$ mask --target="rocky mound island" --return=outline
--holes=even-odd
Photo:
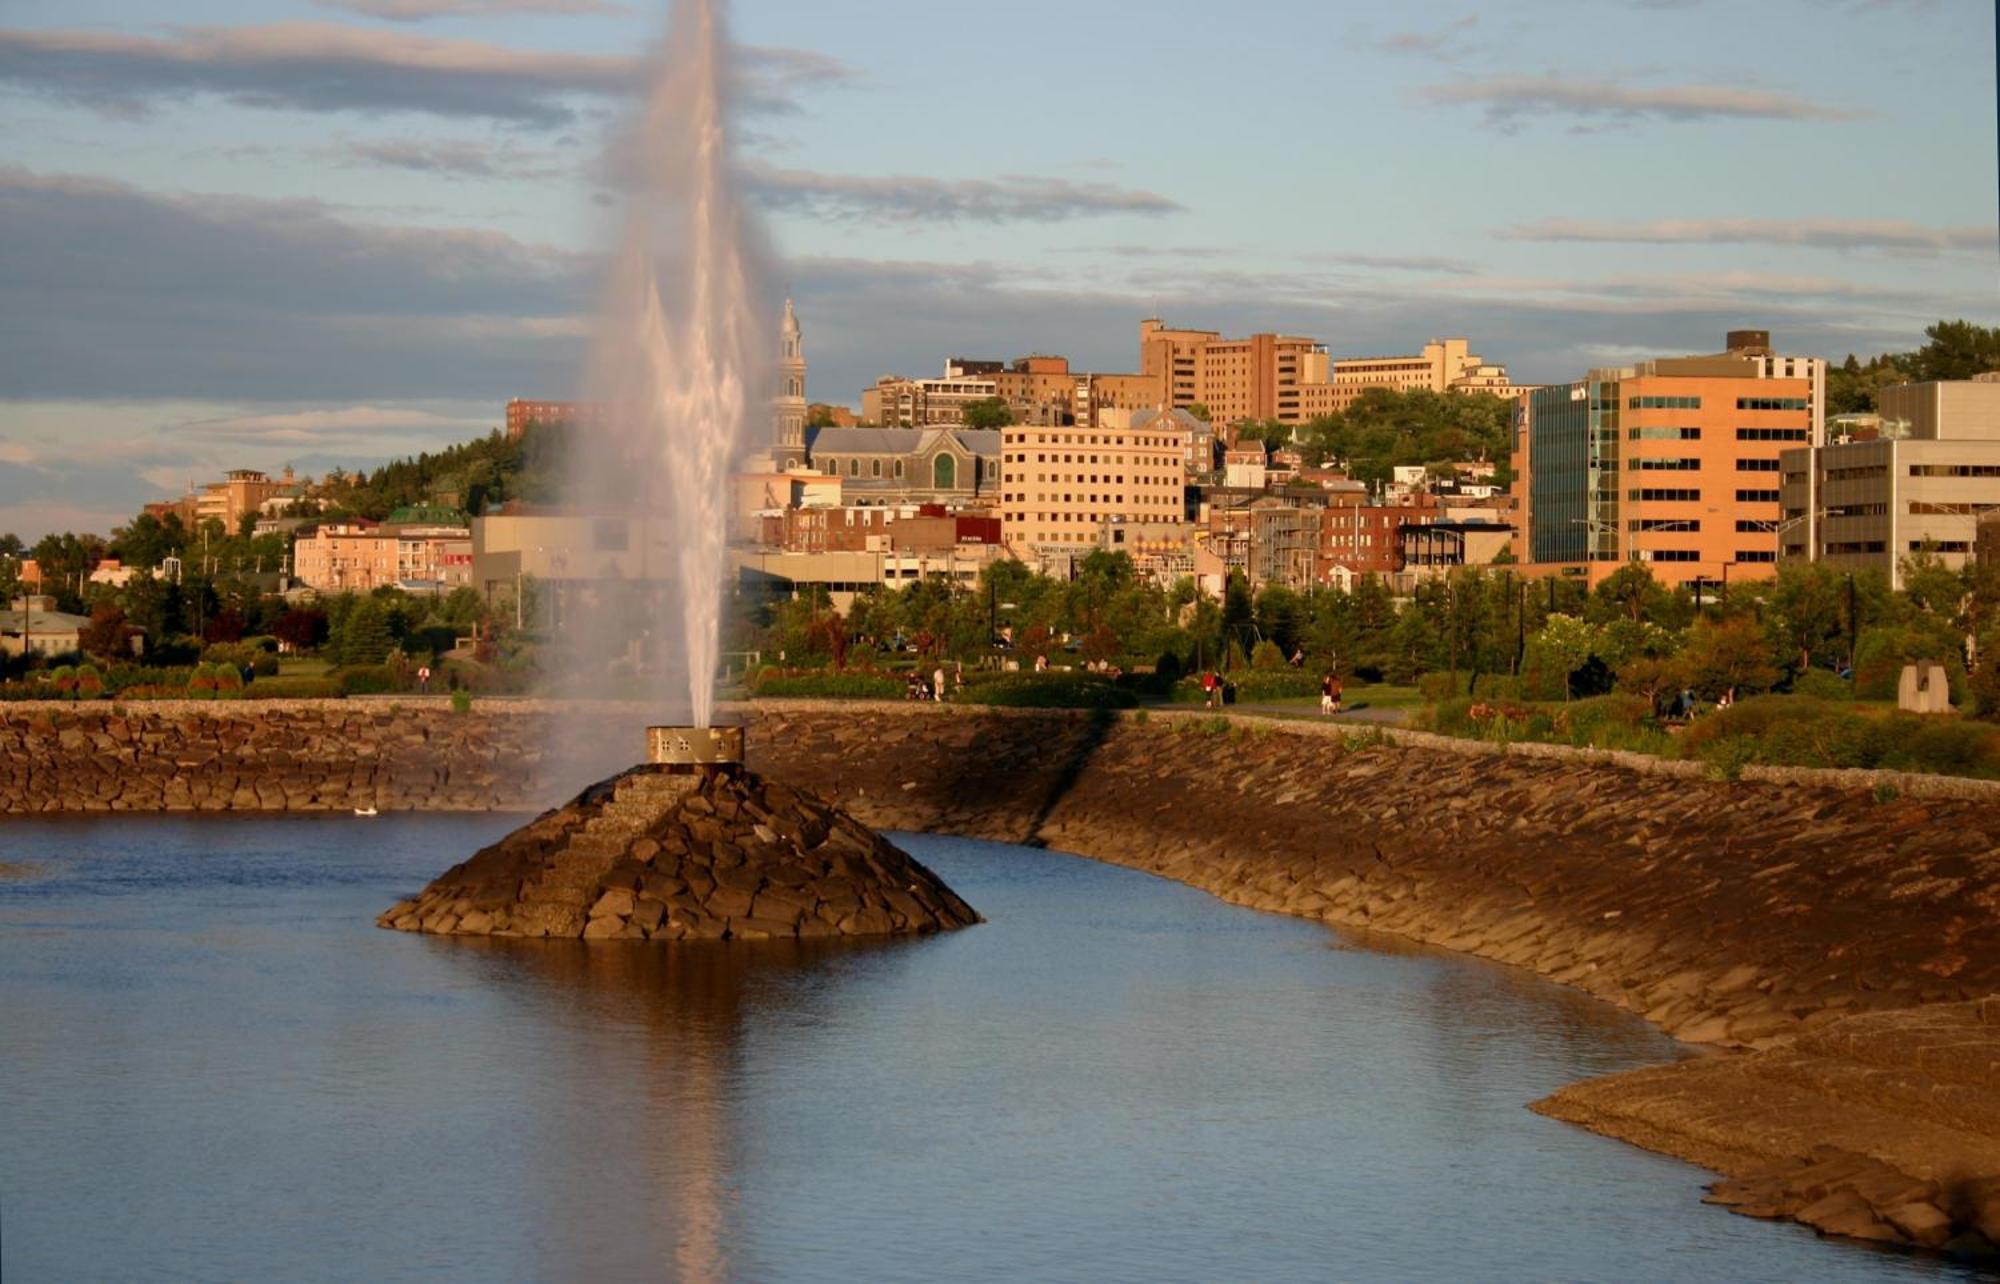
[[[437,878],[414,899],[400,902],[377,918],[378,927],[437,934],[672,940],[860,936],[927,933],[975,924],[980,917],[925,866],[832,804],[750,772],[740,765],[740,728],[719,757],[688,757],[686,737],[676,737],[683,760],[649,762],[592,786],[566,805],[545,813]],[[654,758],[676,755],[654,735]]]

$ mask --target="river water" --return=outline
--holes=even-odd
[[[427,939],[373,929],[372,915],[515,823],[507,817],[7,819],[0,830],[0,1147],[0,1277],[14,1281],[171,1278],[400,1279],[1813,1279],[1951,1278],[1948,1268],[1731,1216],[1698,1203],[1702,1172],[1532,1115],[1524,1104],[1570,1079],[1673,1057],[1673,1044],[1634,1019],[1524,975],[1443,954],[1355,946],[1318,926],[1227,906],[1181,885],[1059,854],[914,835],[902,840],[992,921],[942,938],[861,945],[657,945]]]

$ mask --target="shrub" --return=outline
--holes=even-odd
[[[1793,695],[1826,701],[1851,701],[1855,695],[1853,683],[1827,670],[1811,669],[1797,675],[1793,680],[1790,688]]]
[[[1783,766],[1886,769],[2000,779],[2000,729],[1952,717],[1893,713],[1877,715],[1859,713],[1799,695],[1752,698],[1695,723],[1679,739],[1681,755],[1727,766],[1752,762]]]
[[[348,667],[338,671],[337,678],[344,693],[349,695],[394,693],[403,690],[405,684],[397,671],[386,665],[377,664]]]
[[[1266,639],[1256,643],[1251,652],[1250,661],[1251,667],[1256,670],[1282,670],[1286,664],[1285,656],[1275,642]]]
[[[876,673],[783,670],[764,668],[750,675],[746,684],[753,697],[774,698],[887,699],[902,698],[907,692],[904,680]]]
[[[965,702],[1001,707],[1114,709],[1135,707],[1140,701],[1133,691],[1099,675],[1070,672],[1004,674],[1001,680],[965,687],[955,698]]]
[[[472,697],[469,691],[460,688],[452,690],[450,698],[452,711],[456,714],[466,714],[470,712],[472,707]]]
[[[271,677],[257,679],[243,691],[244,699],[321,699],[342,698],[347,693],[340,682],[330,677]]]

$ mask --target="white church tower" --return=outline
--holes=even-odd
[[[781,332],[781,373],[783,389],[776,406],[776,440],[773,455],[776,466],[781,470],[804,460],[807,405],[805,397],[806,363],[803,356],[801,331],[792,300],[788,298],[785,303]]]

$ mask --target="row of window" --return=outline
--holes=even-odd
[[[1955,477],[2000,478],[2000,465],[1934,464],[1914,464],[1909,466],[1909,477]]]
[[[1657,550],[1639,550],[1639,556],[1643,561],[1689,563],[1705,560],[1697,550],[1683,549],[1661,549]],[[1776,550],[1738,550],[1734,557],[1734,562],[1770,563],[1776,560]]]
[[[1628,430],[1628,439],[1636,441],[1643,440],[1700,440],[1702,436],[1702,428],[1691,426],[1681,427],[1636,427]]]
[[[1680,532],[1699,533],[1702,525],[1700,519],[1675,519],[1653,518],[1654,519],[1628,519],[1628,531],[1637,533],[1654,532]]]
[[[1692,458],[1642,458],[1635,459],[1633,466],[1637,471],[1698,471],[1701,467],[1701,460]]]
[[[1627,495],[1629,501],[1640,502],[1695,502],[1701,499],[1701,491],[1696,488],[1650,488],[1628,490]]]
[[[1804,411],[1810,409],[1810,399],[1804,398],[1739,397],[1736,402],[1736,408],[1740,410],[1763,411]]]
[[[1038,432],[1033,435],[1035,444],[1064,446],[1091,445],[1126,447],[1129,439],[1122,435],[1102,435],[1093,433],[1087,436],[1079,436],[1067,441],[1059,434],[1052,442],[1049,433]],[[1128,444],[1133,447],[1170,448],[1181,444],[1177,439],[1161,436],[1145,435],[1132,438]],[[1028,444],[1029,436],[1026,431],[1003,432],[1003,444]]]
[[[1739,458],[1736,462],[1736,470],[1740,472],[1780,472],[1780,461],[1774,458],[1756,459],[1743,459]]]
[[[1176,497],[1142,495],[1123,497],[1106,494],[1084,493],[1064,493],[1059,496],[1053,494],[1033,497],[1053,502],[1059,499],[1064,503],[1081,502],[1110,506],[1115,505],[1125,506],[1138,505],[1165,506],[1179,503]],[[1003,502],[1027,502],[1031,497],[1024,493],[1007,493],[1002,496]]]
[[[1762,428],[1738,427],[1735,431],[1736,439],[1740,441],[1771,441],[1804,442],[1808,440],[1808,430],[1801,428]]]
[[[1773,489],[1739,489],[1736,493],[1737,503],[1778,503],[1780,499],[1780,491]]]
[[[1701,409],[1701,398],[1697,396],[1632,396],[1628,402],[1628,409],[1637,410],[1668,409]]]

